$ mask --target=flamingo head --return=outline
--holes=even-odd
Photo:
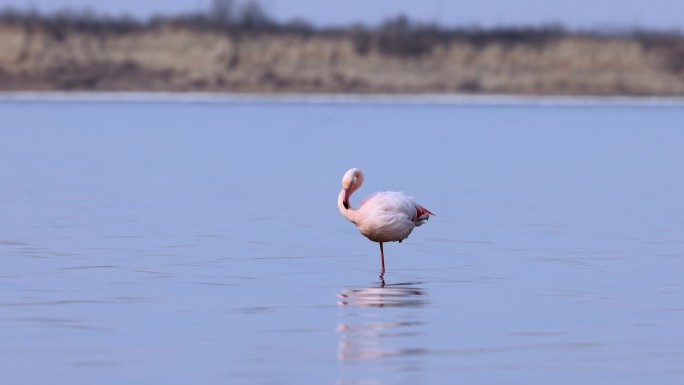
[[[352,168],[345,173],[342,179],[342,189],[344,190],[343,205],[345,209],[349,209],[350,205],[349,200],[351,194],[359,188],[363,182],[364,178],[363,174],[360,169],[356,168]]]

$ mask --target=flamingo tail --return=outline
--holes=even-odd
[[[428,215],[434,215],[432,216],[436,215],[430,211],[422,206],[420,205],[416,205],[416,218],[419,219],[426,219],[430,216]],[[426,216],[425,217],[425,218],[422,217]]]

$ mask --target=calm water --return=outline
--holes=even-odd
[[[5,99],[0,102],[0,201],[3,221],[0,242],[0,384],[569,384],[683,384],[684,375],[684,104],[659,105],[532,102],[417,103],[406,100],[319,101],[288,99],[191,101],[189,96],[181,100],[109,101]],[[402,243],[386,244],[387,270],[384,288],[379,278],[379,250],[338,213],[336,201],[343,173],[353,166],[364,170],[367,182],[351,200],[354,205],[367,193],[382,190],[406,191],[437,215]]]

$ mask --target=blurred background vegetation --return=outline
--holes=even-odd
[[[278,23],[258,1],[214,0],[206,11],[166,16],[157,16],[143,20],[127,16],[114,17],[89,10],[66,9],[48,14],[29,9],[6,8],[0,11],[0,90],[88,90],[258,92],[450,93],[565,95],[684,95],[684,37],[678,32],[638,30],[610,31],[570,31],[557,24],[530,27],[460,28],[415,21],[404,15],[398,15],[376,26],[358,24],[341,27],[316,27],[304,18]]]

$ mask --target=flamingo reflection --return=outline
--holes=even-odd
[[[384,285],[384,281],[379,287],[357,288],[346,289],[337,294],[338,298],[337,304],[343,309],[340,315],[343,319],[337,326],[337,331],[340,335],[338,350],[338,358],[342,360],[351,359],[365,359],[420,354],[425,351],[415,344],[415,337],[423,334],[422,329],[422,312],[414,310],[428,304],[425,290],[419,287],[419,283],[408,283]],[[376,308],[390,308],[382,311]]]

